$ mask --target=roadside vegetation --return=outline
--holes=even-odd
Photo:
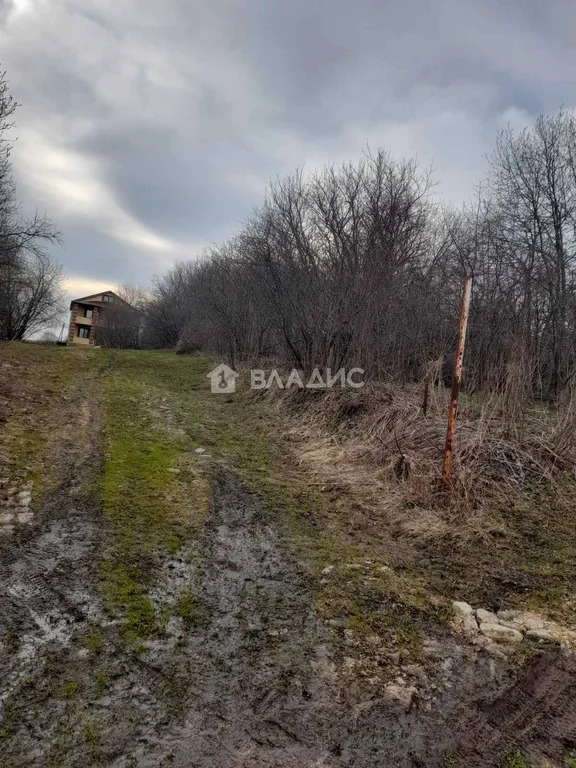
[[[576,269],[576,119],[563,109],[518,132],[508,127],[498,135],[476,197],[459,212],[438,204],[433,178],[413,160],[396,160],[385,149],[369,150],[360,162],[308,173],[300,170],[271,184],[263,202],[232,240],[212,248],[199,260],[178,264],[158,279],[150,294],[141,298],[145,329],[140,342],[192,354],[215,354],[235,367],[298,369],[306,380],[313,369],[364,368],[369,385],[361,391],[302,392],[280,391],[270,395],[268,405],[286,419],[300,464],[331,482],[339,494],[353,493],[354,509],[348,514],[362,532],[376,512],[400,545],[392,555],[409,569],[415,568],[433,592],[496,607],[512,605],[538,609],[569,625],[574,623],[572,536],[576,490],[576,346]],[[473,285],[451,487],[438,488],[462,284],[470,276]]]
[[[354,392],[317,392],[254,393],[241,386],[236,395],[210,395],[206,375],[211,359],[157,352],[95,350],[90,352],[37,345],[3,346],[4,378],[20,375],[21,411],[14,397],[2,438],[6,476],[14,472],[14,461],[28,468],[21,480],[35,479],[35,499],[50,471],[49,456],[59,407],[53,407],[56,393],[66,402],[65,389],[81,376],[95,377],[103,413],[103,475],[94,478],[93,491],[101,499],[106,536],[99,568],[104,602],[111,614],[125,617],[124,639],[135,644],[160,632],[163,617],[153,608],[148,594],[161,559],[176,554],[192,535],[201,543],[202,523],[209,507],[211,477],[216,465],[230,466],[247,487],[265,499],[288,545],[310,576],[321,614],[369,632],[397,632],[406,638],[430,617],[451,618],[450,600],[461,599],[498,608],[533,608],[569,625],[575,625],[572,558],[573,488],[569,459],[560,455],[562,419],[537,408],[526,425],[522,444],[508,429],[502,403],[493,402],[490,412],[469,397],[462,406],[457,446],[461,472],[467,481],[447,496],[438,487],[447,391],[435,390],[426,418],[421,409],[422,387],[398,389],[375,384]],[[193,593],[184,591],[173,610],[190,618]],[[485,434],[496,425],[501,425],[496,442]],[[520,444],[525,452],[519,457],[512,452]]]
[[[2,344],[0,358],[0,446],[1,456],[0,473],[5,488],[32,482],[40,489],[55,479],[58,468],[51,464],[51,451],[70,398],[66,391],[76,380],[94,369],[94,359],[84,355],[71,356],[66,349],[47,345]]]
[[[409,710],[417,686],[424,686],[431,671],[430,653],[466,640],[455,632],[454,598],[492,609],[532,608],[567,625],[574,625],[569,506],[556,518],[544,518],[542,499],[551,494],[568,501],[570,484],[564,468],[554,465],[531,486],[511,483],[491,450],[482,455],[476,442],[484,416],[471,396],[463,405],[460,447],[466,444],[483,472],[490,466],[495,478],[447,500],[434,485],[441,457],[431,446],[443,433],[446,391],[434,390],[426,418],[421,412],[422,387],[397,389],[375,383],[355,392],[251,392],[242,375],[235,395],[211,395],[206,375],[217,360],[199,355],[176,355],[168,351],[82,350],[37,344],[0,344],[4,388],[19,380],[17,397],[11,394],[0,443],[4,494],[32,478],[32,505],[39,526],[67,491],[71,479],[58,477],[58,466],[68,453],[81,463],[89,439],[92,459],[82,482],[73,479],[73,509],[82,504],[89,513],[79,535],[95,537],[86,564],[93,576],[100,613],[91,604],[68,651],[51,655],[39,687],[17,687],[6,703],[2,734],[7,741],[35,726],[28,716],[49,700],[59,713],[50,739],[52,764],[60,765],[78,732],[87,765],[105,762],[114,714],[98,708],[101,702],[121,701],[139,668],[146,677],[163,669],[157,692],[171,718],[186,710],[180,694],[194,684],[194,668],[183,663],[190,643],[202,644],[216,633],[225,648],[230,627],[238,626],[244,643],[229,657],[211,659],[211,675],[223,674],[234,658],[247,667],[269,656],[278,666],[279,695],[288,695],[301,662],[289,655],[290,635],[274,622],[283,598],[268,586],[268,575],[254,587],[253,604],[270,624],[260,627],[236,605],[222,627],[204,588],[208,572],[225,566],[234,550],[214,550],[216,488],[232,476],[243,490],[240,505],[263,536],[276,536],[285,560],[286,580],[294,569],[334,650],[337,667],[361,700],[378,684]],[[25,546],[34,529],[18,525],[11,533],[3,529],[2,547]],[[538,645],[526,640],[507,659],[521,671]],[[9,456],[24,453],[33,473],[15,481]],[[3,628],[2,643],[16,654],[21,640],[17,622]],[[237,565],[233,563],[223,593],[235,582]],[[22,427],[29,422],[37,438],[31,442]],[[226,546],[246,532],[233,528]],[[537,466],[542,470],[547,452],[543,448]],[[501,749],[501,761],[515,753]]]

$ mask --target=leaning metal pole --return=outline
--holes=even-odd
[[[454,366],[450,406],[449,410],[447,430],[443,461],[442,480],[444,484],[448,483],[451,470],[453,448],[457,407],[461,384],[462,369],[471,294],[472,277],[465,278],[461,307],[456,354]]]

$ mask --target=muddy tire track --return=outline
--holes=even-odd
[[[531,754],[560,762],[562,753],[575,737],[576,669],[571,655],[551,650],[514,675],[502,665],[498,671],[491,657],[462,645],[448,633],[436,637],[437,663],[428,666],[433,705],[418,695],[409,707],[342,675],[341,660],[324,623],[317,617],[309,590],[279,542],[260,500],[246,491],[232,474],[221,473],[214,483],[214,504],[207,525],[206,570],[201,594],[212,616],[207,629],[189,638],[185,653],[192,668],[189,690],[182,692],[182,718],[156,734],[159,742],[153,750],[134,752],[135,764],[144,768],[166,765],[188,768],[323,766],[327,768],[370,768],[459,765],[498,766],[512,745],[527,747]],[[456,661],[452,668],[444,664],[446,656]],[[119,760],[115,766],[129,765]]]
[[[152,752],[135,754],[138,766],[209,766],[213,768],[234,765],[269,766],[337,765],[330,753],[330,734],[340,692],[326,631],[317,617],[309,594],[291,566],[282,555],[275,530],[266,523],[262,502],[245,491],[232,475],[222,473],[215,479],[212,511],[207,521],[205,561],[206,568],[200,596],[210,615],[208,627],[189,638],[185,653],[192,667],[190,689],[184,692],[182,721],[159,734],[160,743]]]
[[[453,765],[457,768],[473,765],[488,768],[502,764],[502,757],[519,750],[529,758],[530,765],[547,766],[558,766],[569,765],[573,760],[565,762],[566,755],[576,750],[576,661],[572,653],[564,649],[557,648],[535,656],[519,673],[516,680],[490,699],[482,701],[476,706],[470,706],[466,715],[458,725],[461,733],[466,734],[465,738],[460,737],[452,751]]]
[[[2,656],[1,677],[5,694],[10,692],[10,666],[26,670],[28,664],[35,665],[42,654],[51,649],[67,645],[79,622],[95,617],[93,566],[98,534],[98,512],[85,496],[81,488],[98,472],[99,458],[100,426],[97,409],[92,407],[93,380],[86,379],[75,388],[74,397],[69,406],[71,415],[65,431],[52,446],[51,462],[60,467],[58,484],[44,499],[31,525],[20,525],[12,536],[2,538],[0,557],[0,613],[5,633],[16,642],[16,646]]]
[[[4,640],[0,656],[0,684],[7,708],[17,701],[17,716],[0,742],[1,768],[107,766],[114,768],[229,768],[234,765],[249,768],[409,768],[413,766],[495,766],[513,746],[529,747],[529,753],[561,766],[562,752],[576,743],[576,670],[572,656],[553,651],[540,657],[514,675],[486,655],[464,644],[444,627],[429,641],[428,680],[408,704],[389,698],[384,680],[375,687],[345,671],[341,650],[333,641],[333,630],[318,618],[309,585],[280,541],[263,501],[246,490],[230,470],[216,469],[211,510],[200,542],[192,540],[176,561],[159,558],[156,589],[160,606],[168,593],[178,594],[197,569],[202,621],[188,628],[171,619],[160,636],[135,653],[118,641],[118,623],[104,615],[99,601],[96,565],[104,544],[101,514],[91,484],[101,465],[102,429],[93,380],[85,379],[76,388],[69,412],[75,414],[62,433],[54,437],[54,460],[61,468],[60,482],[35,514],[34,522],[2,542],[0,554],[0,621]],[[92,626],[98,626],[103,646],[89,655],[79,638]],[[98,675],[106,671],[107,683],[98,686]]]
[[[73,641],[91,621],[100,621],[94,573],[94,565],[99,537],[99,512],[86,489],[99,470],[101,429],[99,411],[95,397],[93,376],[86,376],[75,383],[66,398],[67,421],[54,430],[49,439],[48,461],[57,469],[58,479],[54,487],[46,493],[35,510],[32,523],[17,526],[11,535],[3,537],[0,546],[0,608],[2,643],[0,655],[0,701],[5,726],[2,748],[6,765],[35,765],[44,751],[37,742],[50,742],[50,725],[44,733],[30,736],[36,729],[27,704],[33,689],[50,689],[54,659],[69,649]],[[35,710],[39,725],[43,721]]]

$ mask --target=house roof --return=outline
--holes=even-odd
[[[77,303],[81,304],[84,303],[96,306],[104,306],[108,303],[94,300],[94,297],[99,296],[107,295],[112,296],[117,300],[123,304],[127,306],[131,306],[131,305],[112,291],[108,290],[109,291],[101,291],[95,294],[79,298],[73,299],[70,304],[70,309],[71,311],[73,304]]]

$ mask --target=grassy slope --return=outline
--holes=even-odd
[[[297,445],[290,444],[284,418],[271,401],[240,392],[232,396],[210,394],[206,377],[211,360],[159,352],[80,351],[34,345],[0,345],[0,364],[7,363],[11,381],[17,370],[18,390],[0,389],[0,405],[5,428],[0,434],[1,476],[35,481],[36,492],[48,488],[58,469],[49,459],[66,407],[67,389],[76,387],[82,378],[92,377],[101,395],[96,406],[103,410],[103,472],[93,485],[103,511],[104,542],[98,564],[102,598],[109,613],[121,618],[121,636],[137,652],[144,641],[161,633],[165,617],[149,597],[161,563],[193,540],[201,544],[203,519],[209,506],[211,474],[220,463],[230,467],[248,487],[268,501],[269,516],[306,575],[321,615],[355,631],[367,656],[370,652],[370,634],[378,633],[389,650],[403,650],[411,658],[418,657],[421,630],[450,617],[448,597],[474,587],[496,564],[506,574],[506,551],[515,552],[514,568],[540,574],[536,591],[522,593],[515,582],[506,586],[508,600],[543,600],[545,608],[560,583],[564,597],[573,562],[571,514],[548,520],[548,511],[536,508],[518,512],[515,538],[478,552],[473,542],[460,549],[450,547],[407,568],[391,557],[390,533],[379,518],[373,491],[362,495],[330,483],[321,484],[294,460]],[[205,619],[191,587],[169,608],[192,626]],[[92,656],[97,659],[103,641],[96,626],[81,638]],[[77,681],[71,680],[57,693],[73,707],[81,694]],[[98,730],[87,721],[84,737],[98,762]],[[107,686],[106,671],[96,666],[93,684],[101,693]],[[524,765],[520,752],[509,753],[506,765]],[[476,567],[467,570],[466,563],[476,555]]]
[[[532,606],[568,624],[574,623],[574,596],[571,584],[575,565],[572,531],[575,511],[571,493],[550,501],[540,497],[532,506],[499,511],[506,516],[506,532],[482,533],[464,540],[449,535],[405,558],[396,544],[377,505],[374,491],[320,483],[295,461],[299,445],[290,441],[283,413],[271,402],[241,391],[231,396],[210,394],[206,374],[211,362],[203,358],[174,356],[169,353],[128,352],[117,355],[119,370],[131,381],[154,390],[166,400],[183,432],[179,448],[192,456],[195,470],[208,477],[214,461],[229,464],[249,488],[264,496],[285,539],[311,577],[319,610],[327,617],[346,617],[350,625],[366,633],[374,631],[401,645],[415,645],[419,627],[431,617],[448,617],[448,604],[452,598],[469,599],[484,605],[493,597],[508,607]],[[197,457],[192,449],[204,447],[212,458]],[[338,566],[324,579],[320,573],[326,566]],[[384,569],[390,563],[395,571]]]
[[[202,520],[208,506],[211,471],[218,462],[231,466],[248,488],[263,496],[284,539],[308,575],[321,615],[344,622],[365,636],[377,631],[392,646],[417,649],[420,628],[436,618],[448,617],[448,598],[473,596],[496,566],[505,579],[507,550],[519,561],[514,573],[525,569],[540,576],[537,580],[504,585],[503,593],[508,606],[521,601],[547,605],[560,590],[567,603],[565,578],[573,563],[571,537],[566,530],[570,517],[563,515],[555,526],[537,524],[543,510],[524,511],[517,519],[520,532],[513,541],[495,542],[493,547],[474,541],[425,553],[420,562],[391,557],[395,546],[378,515],[369,493],[363,499],[344,488],[321,484],[296,463],[282,415],[271,402],[240,392],[230,396],[210,394],[206,374],[212,363],[203,357],[178,357],[166,352],[113,352],[106,350],[80,351],[34,345],[1,345],[2,359],[19,368],[27,394],[10,413],[3,441],[11,455],[8,471],[50,475],[45,446],[65,388],[80,376],[95,375],[101,392],[105,418],[105,470],[98,483],[107,533],[100,563],[102,595],[110,613],[124,616],[124,638],[134,645],[161,630],[161,618],[153,611],[148,595],[160,562],[193,537],[201,543]],[[178,610],[186,614],[195,612],[192,595],[182,595]],[[320,572],[333,565],[328,575]],[[193,452],[200,446],[206,454]]]
[[[64,347],[35,344],[7,343],[0,343],[0,473],[0,477],[15,483],[34,482],[37,495],[41,486],[54,477],[56,468],[51,466],[49,447],[50,437],[67,407],[66,389],[82,378],[93,373],[98,362],[95,358],[83,352],[76,354]]]
[[[167,551],[177,546],[183,534],[182,520],[172,514],[173,504],[166,504],[174,478],[167,470],[178,463],[177,456],[188,458],[188,484],[180,490],[198,495],[196,518],[201,517],[206,501],[206,486],[215,465],[222,463],[232,468],[249,489],[265,497],[273,521],[309,578],[321,614],[326,618],[337,618],[365,636],[377,631],[389,645],[417,650],[420,626],[445,607],[440,599],[431,600],[417,575],[406,571],[400,574],[388,570],[382,553],[360,544],[349,531],[350,508],[354,500],[339,493],[325,493],[294,463],[280,414],[270,403],[241,391],[233,395],[211,395],[206,375],[212,363],[205,358],[176,356],[161,352],[112,352],[114,363],[101,380],[104,391],[108,428],[104,488],[105,515],[111,527],[113,544],[104,566],[105,591],[109,604],[122,605],[130,612],[129,633],[144,636],[153,631],[153,617],[145,596],[150,579],[149,556],[156,547]],[[149,413],[142,405],[145,398],[162,403],[180,429],[177,439],[168,440],[151,425]],[[321,578],[320,571],[336,563],[338,567],[326,578]],[[195,454],[195,448],[203,448],[206,454]],[[94,355],[110,355],[105,351],[95,351]],[[112,566],[120,559],[122,566]]]

